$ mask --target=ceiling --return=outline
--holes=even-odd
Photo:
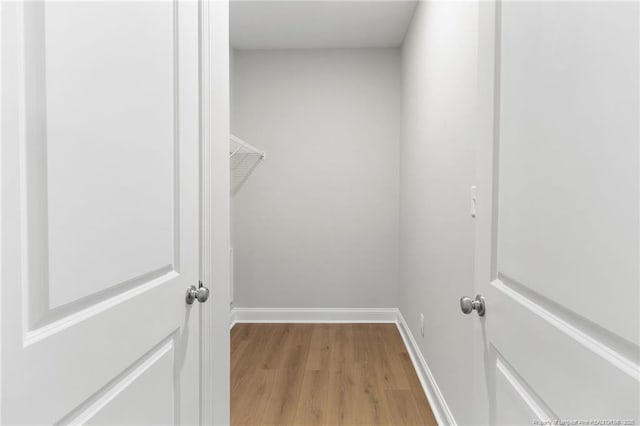
[[[401,45],[415,9],[417,2],[402,0],[371,1],[305,0],[271,1],[239,0],[231,0],[230,11],[230,31],[231,47],[238,49],[334,48],[393,47]]]

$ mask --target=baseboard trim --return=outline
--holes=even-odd
[[[231,328],[237,323],[396,323],[398,315],[398,308],[392,308],[302,308],[235,308],[231,310]]]
[[[430,404],[438,425],[456,425],[454,417],[447,404],[445,399],[440,390],[431,371],[428,366],[402,314],[398,311],[396,324],[409,354],[415,370],[421,383],[424,392]]]

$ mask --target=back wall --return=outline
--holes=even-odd
[[[399,157],[401,84],[400,51],[396,48],[377,49],[235,50],[233,69],[232,133],[266,152],[267,156],[233,198],[234,307],[285,308],[377,308],[397,307],[399,224]]]

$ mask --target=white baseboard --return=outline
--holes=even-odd
[[[437,421],[439,425],[456,425],[454,418],[411,332],[402,315],[397,308],[365,308],[343,309],[293,308],[233,308],[231,312],[230,325],[231,329],[237,323],[395,323],[398,329],[409,354],[415,370]]]
[[[398,312],[396,323],[403,340],[411,359],[426,396],[430,404],[438,425],[456,425],[455,420],[422,354],[412,334],[401,313]]]
[[[237,323],[396,323],[398,314],[398,308],[335,308],[331,309],[317,308],[233,308],[231,312],[231,327]]]

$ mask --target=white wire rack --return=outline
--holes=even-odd
[[[230,135],[230,149],[231,193],[235,194],[245,182],[262,160],[266,158],[266,153],[257,149],[248,143],[233,135]]]

